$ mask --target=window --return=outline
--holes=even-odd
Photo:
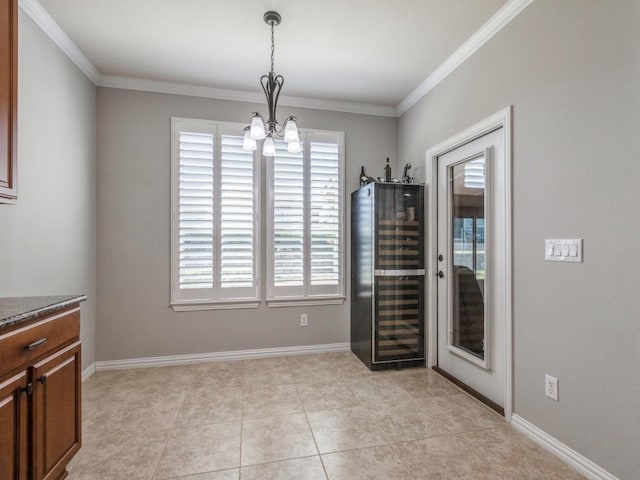
[[[172,199],[172,257],[171,268],[172,276],[171,303],[174,310],[189,310],[213,308],[257,307],[259,303],[258,264],[259,241],[258,230],[259,220],[257,204],[259,196],[258,184],[259,172],[254,153],[244,151],[242,147],[243,125],[172,118],[172,153],[171,157]]]
[[[305,303],[341,303],[344,297],[343,227],[344,195],[343,175],[344,167],[344,134],[336,132],[309,132],[302,135],[303,150],[298,154],[288,153],[285,142],[276,142],[276,155],[269,160],[267,186],[269,194],[269,202],[267,242],[268,274],[267,299],[270,306],[282,306]]]

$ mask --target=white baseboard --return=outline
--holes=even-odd
[[[224,361],[252,359],[296,355],[300,355],[335,352],[343,352],[350,351],[350,343],[335,343],[316,345],[247,350],[219,352],[143,358],[105,361],[95,361],[95,371],[102,371],[149,367],[155,367]]]
[[[96,362],[94,362],[82,371],[81,376],[81,378],[82,382],[83,382],[90,378],[96,371]]]
[[[538,444],[543,448],[558,457],[563,461],[577,470],[590,480],[619,480],[619,479],[574,450],[548,434],[536,426],[514,413],[511,419],[511,426]]]

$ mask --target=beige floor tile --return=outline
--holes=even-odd
[[[154,478],[162,479],[239,467],[240,437],[240,422],[207,425],[199,425],[186,428],[175,429],[171,432]]]
[[[337,380],[331,381],[327,380],[319,383],[301,383],[297,384],[297,389],[306,412],[353,407],[360,404],[350,389],[346,381]]]
[[[407,369],[398,374],[388,377],[391,383],[400,387],[411,394],[415,398],[422,398],[460,394],[460,390],[448,381],[439,375],[423,368],[418,368],[414,369]]]
[[[488,480],[509,480],[513,479],[524,480],[570,480],[577,473],[551,455],[525,439],[509,427],[503,427],[469,434],[465,433],[405,443],[400,455],[416,480],[439,479]]]
[[[277,358],[271,358],[248,360],[244,360],[244,385],[267,384],[273,384],[278,385],[295,383],[290,369],[288,361],[286,357],[279,357]]]
[[[326,480],[323,467],[319,456],[309,457],[264,464],[246,467],[241,467],[241,476],[242,480]]]
[[[331,353],[312,355],[294,356],[288,357],[292,374],[296,383],[316,383],[364,376],[370,373],[367,367],[349,352],[342,352],[338,353]]]
[[[83,384],[83,448],[70,464],[68,480],[143,480],[160,479],[183,480],[290,480],[327,480],[342,479],[392,480],[445,479],[468,480],[585,480],[582,476],[508,426],[495,414],[430,370],[421,368],[370,372],[351,352],[104,372],[98,372]]]
[[[297,413],[303,413],[303,408],[302,404],[295,384],[289,384],[275,385],[270,383],[264,384],[259,383],[251,385],[245,385],[242,397],[242,410],[244,419],[256,418]]]
[[[318,454],[305,414],[295,414],[257,419],[243,420],[242,429],[242,458],[241,462],[243,466],[275,461],[311,456]]]
[[[309,412],[307,416],[320,453],[327,453],[386,444],[387,439],[374,420],[371,408],[367,406],[353,408],[313,412]]]
[[[465,394],[443,397],[436,397],[389,404],[382,408],[374,410],[377,424],[388,439],[393,442],[408,441],[437,436],[504,426],[504,420],[499,416],[478,403]]]
[[[123,479],[142,480],[149,480],[152,476],[164,449],[168,431],[162,434],[158,431],[143,440],[143,435],[134,436],[123,433],[115,437],[105,437],[99,442],[93,445],[84,445],[78,454],[77,459],[70,470],[68,480],[119,480]]]
[[[509,426],[476,433],[468,435],[465,440],[469,448],[475,448],[486,464],[490,465],[490,468],[505,478],[516,478],[523,480],[534,480],[542,478],[549,480],[562,480],[573,479],[578,473],[557,458],[517,432]]]
[[[322,455],[322,460],[326,470],[329,480],[407,480],[413,479],[403,464],[397,446],[393,445],[384,446]]]
[[[186,399],[176,419],[175,425],[179,428],[194,425],[198,425],[233,422],[239,422],[242,417],[242,389],[236,389],[234,397],[223,396],[219,397],[213,396],[203,396],[195,394]]]
[[[394,379],[388,375],[375,375],[359,378],[353,378],[348,381],[348,385],[350,389],[354,394],[354,398],[362,404],[381,403],[409,400],[413,399],[412,395],[402,387],[394,383]]]
[[[226,470],[193,475],[179,477],[175,477],[170,480],[239,480],[240,476],[239,469],[232,469],[230,470]]]

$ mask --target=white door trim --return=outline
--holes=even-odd
[[[428,150],[426,154],[426,165],[428,193],[425,197],[427,204],[427,280],[426,284],[428,304],[427,313],[427,367],[433,367],[437,363],[437,284],[434,280],[437,269],[437,181],[436,174],[438,157],[499,128],[504,128],[505,174],[505,236],[504,243],[506,247],[504,272],[495,272],[495,275],[503,275],[506,287],[505,296],[505,351],[504,408],[505,418],[510,424],[513,407],[513,340],[512,335],[513,327],[512,292],[512,216],[511,205],[512,201],[511,160],[511,105],[496,113]]]

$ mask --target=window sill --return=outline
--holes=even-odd
[[[328,305],[336,305],[343,304],[345,300],[346,296],[332,296],[330,297],[323,297],[291,298],[268,299],[266,302],[269,307],[286,307],[305,306]]]
[[[171,308],[176,312],[198,311],[213,310],[238,309],[251,309],[258,308],[260,304],[260,300],[243,300],[241,301],[229,301],[192,303],[188,302],[174,303],[170,304]]]

